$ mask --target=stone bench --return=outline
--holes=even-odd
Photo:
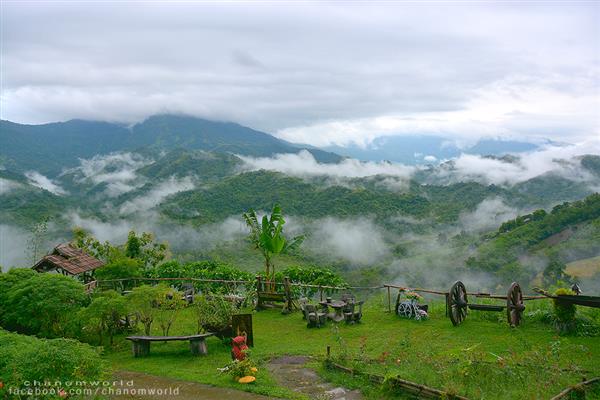
[[[206,333],[202,334],[183,336],[130,336],[125,339],[132,341],[132,350],[134,357],[139,357],[148,356],[150,349],[150,343],[154,341],[190,341],[190,350],[193,355],[207,355],[207,346],[205,340],[207,337],[215,335],[212,333]]]

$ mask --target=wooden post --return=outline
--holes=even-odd
[[[132,342],[132,349],[134,357],[143,357],[148,355],[149,354],[150,346],[150,342],[148,341],[141,341],[135,340],[133,341]]]
[[[257,296],[257,302],[256,309],[259,310],[262,308],[262,302],[260,292],[261,294],[262,280],[262,279],[260,275],[258,275],[256,276],[257,284],[256,288]]]
[[[234,336],[246,336],[246,343],[249,347],[253,347],[253,333],[252,318],[252,314],[233,314],[232,317],[232,330]]]
[[[320,300],[322,303],[323,299],[323,290],[321,286],[319,286]]]
[[[190,342],[190,349],[192,354],[197,356],[201,355],[205,355],[208,353],[207,350],[207,346],[204,338],[199,338],[195,339],[191,339]]]
[[[391,287],[387,286],[387,291],[388,307],[388,312],[392,313],[391,312],[391,297],[390,288]]]
[[[445,296],[445,316],[448,317],[449,315],[449,293],[446,293]]]
[[[286,299],[284,307],[284,312],[288,313],[292,311],[292,298],[291,294],[290,281],[288,276],[284,277],[284,285],[285,299]]]
[[[331,358],[330,357],[330,354],[331,346],[328,345],[327,348],[327,359]]]

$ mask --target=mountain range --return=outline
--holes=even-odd
[[[376,142],[386,151],[403,145],[407,156],[424,146],[423,155],[437,154],[438,161],[419,165],[404,165],[387,161],[361,161],[326,150],[290,143],[240,125],[172,115],[160,115],[129,127],[117,124],[77,120],[43,125],[24,125],[1,121],[0,135],[0,265],[25,265],[22,256],[6,257],[17,249],[24,249],[32,227],[49,218],[48,248],[69,237],[69,230],[80,225],[102,240],[121,241],[130,229],[155,232],[159,239],[169,241],[175,257],[186,259],[218,258],[245,265],[250,270],[262,263],[245,244],[241,214],[251,208],[263,213],[279,202],[290,219],[285,228],[293,233],[310,232],[302,251],[288,259],[295,264],[330,264],[361,281],[378,278],[381,273],[396,273],[416,284],[422,281],[424,271],[437,271],[426,276],[445,280],[451,268],[453,274],[466,273],[466,260],[479,271],[509,276],[521,258],[507,265],[497,260],[489,267],[495,248],[488,246],[489,234],[507,221],[539,209],[551,210],[564,202],[576,202],[600,190],[600,156],[591,154],[575,156],[553,151],[520,142],[483,141],[470,149],[474,152],[485,151],[487,155],[463,154],[451,158],[453,150],[434,137],[389,139],[394,143]],[[562,243],[559,256],[567,262],[597,255],[600,249],[588,239],[600,233],[599,217],[590,214],[588,219],[561,222],[556,229],[580,229],[568,243]],[[540,258],[551,251],[541,242],[544,247],[526,250]],[[523,262],[517,269],[529,279],[535,273]],[[447,153],[435,153],[436,145]],[[515,244],[513,255],[520,251]],[[593,197],[594,208],[599,198]]]
[[[337,162],[342,158],[338,155],[311,147],[296,145],[276,138],[268,134],[230,122],[220,122],[185,116],[167,115],[155,115],[141,122],[128,127],[121,124],[94,121],[76,120],[38,125],[26,125],[0,120],[0,164],[6,168],[18,171],[35,170],[45,175],[56,176],[64,169],[76,166],[79,159],[90,158],[97,154],[105,154],[113,152],[136,151],[146,154],[181,148],[233,153],[254,156],[270,156],[280,153],[294,153],[306,148],[319,162]]]

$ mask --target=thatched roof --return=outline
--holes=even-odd
[[[103,262],[91,256],[80,249],[73,246],[69,243],[64,243],[55,247],[51,253],[43,257],[40,261],[35,264],[32,268],[39,272],[42,272],[54,269],[59,269],[71,275],[76,275],[90,271],[103,266]]]

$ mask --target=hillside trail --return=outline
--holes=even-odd
[[[307,395],[310,399],[321,400],[362,400],[363,396],[359,390],[350,390],[333,384],[324,380],[313,370],[304,366],[311,358],[306,356],[285,356],[272,359],[268,365],[268,369],[280,386],[286,387],[291,390],[297,392]]]

